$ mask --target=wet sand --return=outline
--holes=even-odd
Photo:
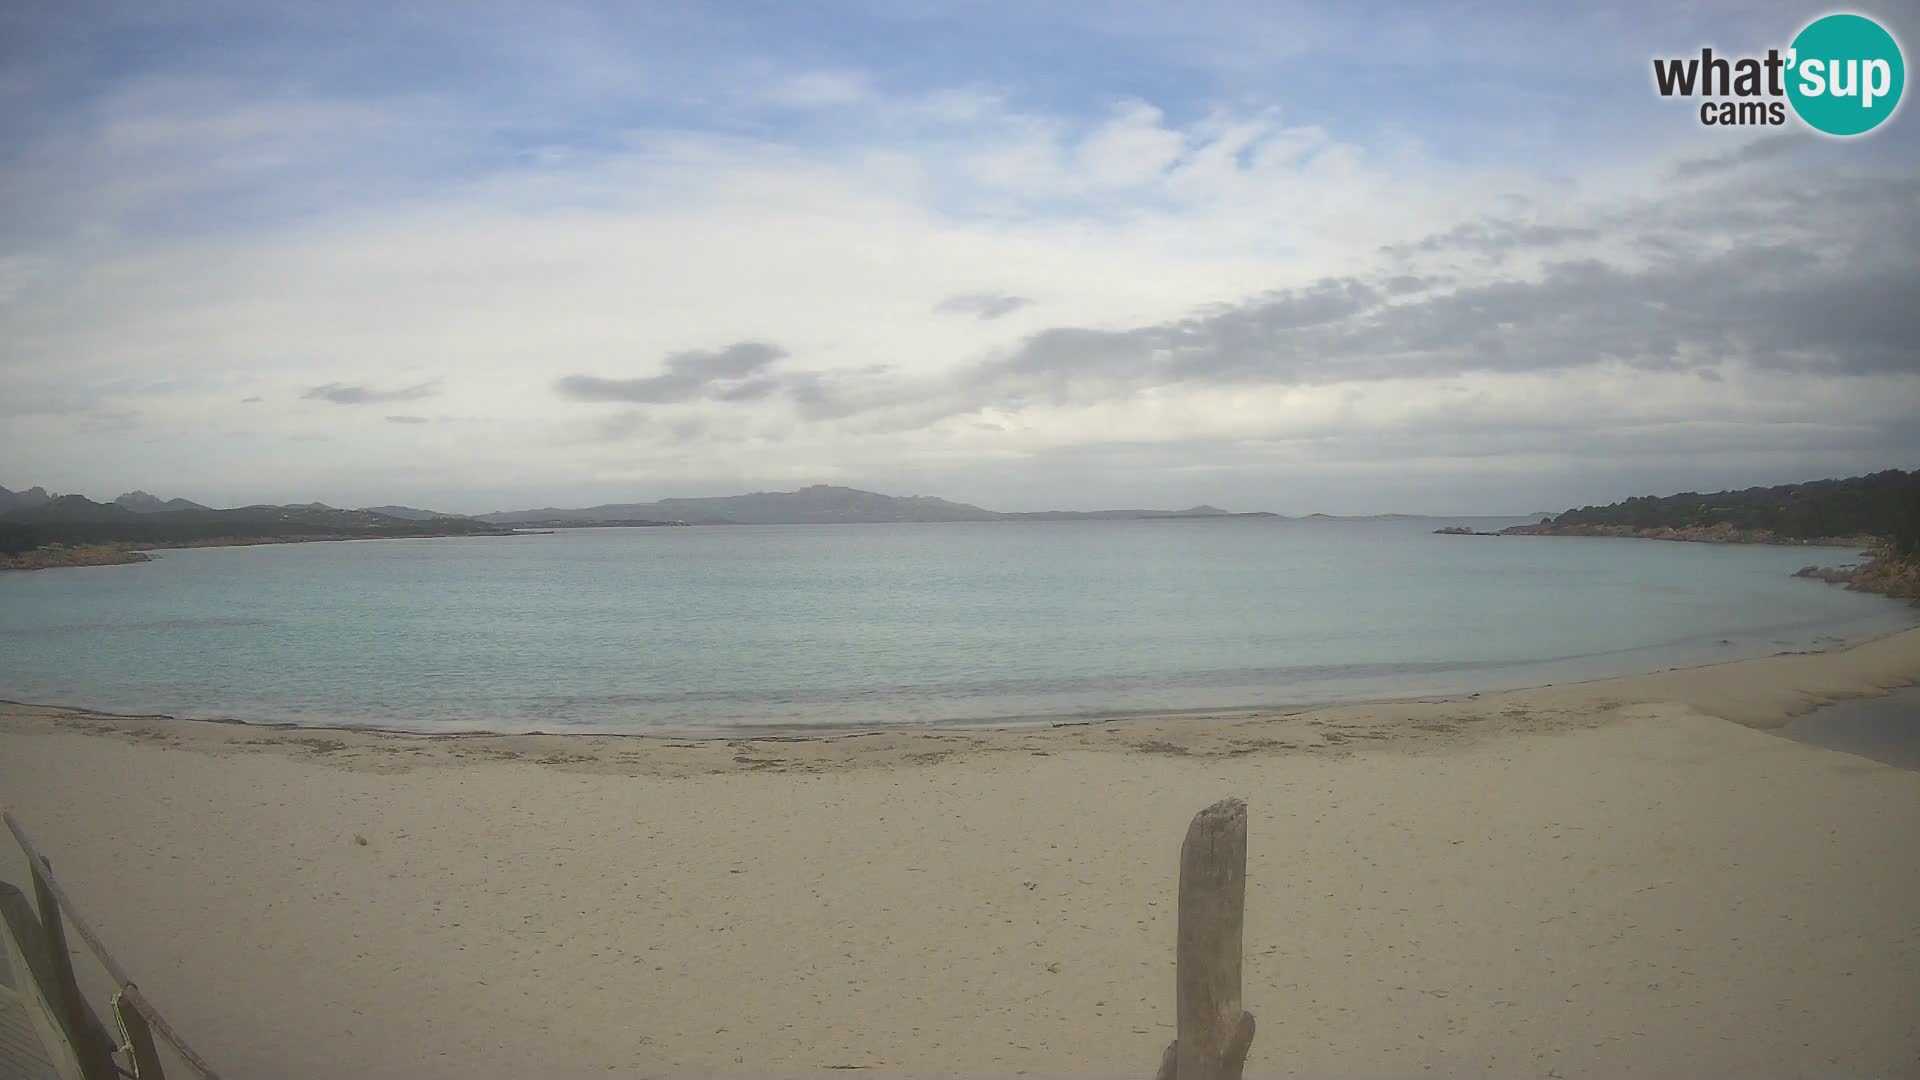
[[[1247,1075],[1920,1076],[1919,773],[1780,737],[1798,714],[1920,682],[1920,630],[1848,650],[1474,698],[998,731],[966,730],[693,740],[576,736],[423,737],[101,717],[26,706],[0,706],[0,790],[142,989],[230,1076],[776,1075],[1150,1075],[1170,1034],[1176,848],[1191,812],[1227,794],[1248,799],[1251,817],[1246,1002],[1261,1022]],[[22,881],[10,847],[0,873]]]
[[[1883,763],[1909,769],[1920,769],[1920,690],[1898,690],[1884,698],[1833,703],[1792,721],[1780,729],[1780,734],[1808,744],[1862,756]]]

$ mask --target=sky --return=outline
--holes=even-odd
[[[1783,47],[1821,8],[1764,2],[1617,5],[1213,2],[434,3],[0,2],[0,484],[110,497],[132,488],[205,502],[403,503],[460,513],[840,484],[1018,510],[1211,505],[1286,513],[1531,513],[1615,499],[1920,467],[1920,121],[1909,104],[1870,136],[1835,141],[1798,127],[1703,127],[1694,104],[1654,93],[1652,58]],[[1856,8],[1891,29],[1913,61],[1920,5]]]

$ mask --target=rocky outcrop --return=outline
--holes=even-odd
[[[150,560],[150,556],[122,545],[110,544],[91,544],[73,545],[51,544],[12,555],[0,554],[0,570],[31,570],[70,567],[111,565],[146,562]]]
[[[1838,567],[1828,567],[1809,565],[1795,572],[1794,577],[1815,579],[1831,584],[1851,584],[1860,568],[1856,564]]]
[[[1845,586],[1849,589],[1920,601],[1920,561],[1897,558],[1889,546],[1882,545],[1875,548],[1865,563],[1833,567],[1810,565],[1795,572],[1794,576]]]
[[[1856,569],[1847,584],[1849,589],[1920,601],[1920,558],[1901,558],[1895,555],[1891,545],[1883,545],[1876,548],[1871,558]]]

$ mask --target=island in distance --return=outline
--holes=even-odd
[[[1004,512],[929,496],[895,496],[836,485],[814,485],[788,492],[757,492],[732,496],[668,498],[651,502],[610,503],[581,508],[547,507],[467,515],[388,503],[346,511],[323,503],[259,504],[220,510],[181,498],[165,500],[143,491],[131,491],[103,504],[78,495],[53,495],[40,486],[16,492],[0,486],[0,524],[88,523],[151,526],[188,523],[290,522],[336,530],[405,527],[464,535],[491,526],[500,531],[539,528],[617,526],[1217,519],[1329,521],[1348,519],[1318,513],[1295,519],[1269,512],[1236,512],[1205,504],[1177,510],[1127,509]],[[1421,515],[1383,514],[1365,520],[1414,519]]]
[[[1183,510],[1133,510],[1001,512],[929,496],[893,496],[841,486],[814,485],[791,492],[760,492],[732,496],[665,499],[646,503],[605,504],[579,509],[546,508],[481,514],[476,520],[499,525],[548,524],[646,519],[695,524],[800,524],[1171,519],[1186,518],[1279,518],[1275,513],[1236,513],[1204,504]]]
[[[720,525],[1177,519],[1279,519],[1273,513],[1235,513],[1205,504],[1182,510],[1052,511],[1005,513],[926,496],[897,497],[845,487],[817,485],[790,492],[765,492],[710,498],[676,498],[647,503],[606,504],[578,509],[542,508],[469,516],[394,504],[343,510],[323,503],[259,504],[220,510],[182,498],[164,499],[144,491],[130,491],[104,503],[73,494],[54,494],[39,486],[16,492],[0,486],[0,569],[27,569],[146,561],[143,551],[164,548],[409,537],[503,536],[561,528]]]

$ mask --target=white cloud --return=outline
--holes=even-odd
[[[0,453],[33,481],[82,490],[187,484],[196,492],[299,486],[285,496],[387,502],[367,476],[404,457],[411,483],[452,491],[589,482],[641,496],[631,485],[855,479],[917,469],[994,490],[993,473],[1123,440],[1160,447],[1166,471],[1358,467],[1389,447],[1453,462],[1476,457],[1472,437],[1537,463],[1565,456],[1552,423],[1718,440],[1712,426],[1811,424],[1838,446],[1849,438],[1835,412],[1885,427],[1914,396],[1912,379],[1828,380],[1703,357],[1720,378],[1599,365],[1553,374],[1475,371],[1290,385],[1147,382],[1095,399],[990,399],[954,413],[944,388],[1050,327],[1123,330],[1171,323],[1254,296],[1342,276],[1423,275],[1452,287],[1537,277],[1549,259],[1598,258],[1630,270],[1654,258],[1616,218],[1664,198],[1671,154],[1594,169],[1571,194],[1561,178],[1456,162],[1416,141],[1369,147],[1271,105],[1221,106],[1181,123],[1151,102],[1119,99],[1095,119],[1016,106],[1007,92],[973,85],[892,95],[860,70],[765,71],[740,96],[829,126],[808,139],[747,123],[729,135],[666,125],[506,138],[426,95],[378,101],[244,99],[226,85],[194,83],[114,96],[93,122],[37,142],[6,189],[18,197],[3,223],[18,245],[0,257],[0,396],[13,402]],[[650,405],[567,400],[553,385],[569,374],[643,387],[669,371],[669,357],[751,340],[782,350],[779,377],[838,384],[859,409],[809,411],[795,394],[655,395]],[[435,385],[434,406],[471,422],[388,423],[381,410],[328,408],[303,393],[373,387],[364,398]],[[1484,258],[1490,218],[1565,243],[1515,247],[1504,263]],[[1725,248],[1776,228],[1758,220],[1692,234]],[[70,416],[118,417],[126,433],[76,435]],[[954,298],[999,298],[993,318],[952,318]],[[130,446],[168,476],[119,479]],[[1461,225],[1481,248],[1416,247]],[[1055,502],[1075,502],[1074,484],[1061,480]]]
[[[779,79],[765,90],[763,98],[767,103],[790,109],[816,109],[855,105],[869,100],[874,92],[864,73],[848,71],[815,71]]]

